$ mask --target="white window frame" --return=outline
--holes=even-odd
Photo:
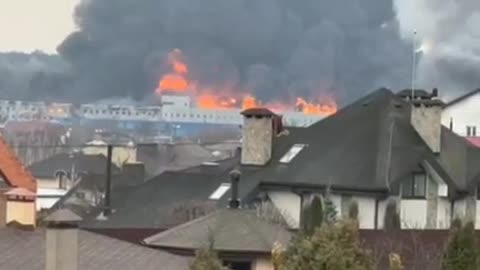
[[[288,163],[296,157],[307,145],[305,144],[294,144],[282,157],[279,161],[281,163]]]
[[[223,197],[228,190],[230,190],[231,186],[231,184],[229,183],[222,183],[209,197],[210,200],[218,200]]]

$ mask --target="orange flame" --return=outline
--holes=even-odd
[[[174,72],[166,74],[159,80],[159,86],[156,92],[161,92],[167,90],[178,92],[184,92],[188,89],[189,84],[185,76],[188,72],[188,68],[186,64],[182,60],[181,50],[176,49],[169,53],[168,58],[169,65],[172,67],[173,71]]]
[[[243,110],[248,109],[258,107],[260,106],[255,98],[256,97],[250,96],[252,95],[248,95],[243,98],[242,107]]]
[[[336,103],[332,101],[327,102],[329,103],[321,104],[317,104],[308,102],[304,99],[300,97],[297,97],[296,103],[296,107],[300,112],[301,110],[304,114],[311,115],[330,115],[336,113],[338,108]]]
[[[222,89],[200,89],[195,81],[189,81],[187,77],[189,70],[188,65],[182,59],[182,52],[176,48],[168,55],[168,62],[172,69],[171,73],[166,74],[160,79],[157,93],[160,94],[165,91],[171,91],[184,93],[191,92],[196,95],[196,102],[198,107],[202,109],[217,110],[231,108],[239,108],[246,109],[258,107],[266,107],[277,113],[282,113],[286,111],[293,110],[292,105],[280,102],[274,102],[263,104],[252,95],[248,94],[227,95],[223,94],[229,92]],[[301,97],[297,97],[294,109],[308,115],[314,115],[327,116],[336,113],[338,108],[336,102],[332,99],[327,99],[327,102],[317,103],[309,102]],[[211,94],[221,92],[221,95]]]

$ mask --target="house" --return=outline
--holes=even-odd
[[[477,89],[468,93],[458,97],[447,103],[442,113],[442,124],[447,127],[451,128],[453,131],[461,136],[468,137],[476,137],[480,136],[480,119],[479,121],[480,109],[478,105],[480,102],[480,89]]]
[[[194,256],[196,250],[204,248],[211,248],[215,250],[228,268],[233,270],[268,269],[274,269],[271,257],[272,251],[276,245],[286,247],[293,236],[286,228],[286,223],[276,221],[274,216],[264,215],[260,210],[238,209],[240,203],[236,196],[238,188],[240,173],[233,170],[231,177],[231,196],[228,205],[230,209],[222,209],[147,238],[142,242],[147,246],[167,251],[173,254],[185,256]]]
[[[136,243],[151,235],[171,228],[212,212],[226,205],[226,201],[220,199],[228,189],[223,188],[222,184],[229,183],[229,172],[239,163],[239,157],[235,157],[213,163],[207,163],[179,171],[166,171],[136,186],[119,191],[112,189],[112,213],[104,219],[85,220],[81,226],[110,236]],[[71,207],[71,204],[59,202],[58,208]],[[218,193],[212,196],[220,186],[222,194]],[[74,201],[72,197],[65,201]]]
[[[124,144],[116,144],[112,152],[112,161],[116,166],[120,167],[124,164],[137,162],[136,153],[136,149],[135,145],[133,141],[130,141]],[[86,155],[102,155],[107,156],[107,149],[108,144],[103,140],[96,139],[86,143],[82,149],[82,152]]]
[[[384,228],[387,205],[392,205],[400,217],[403,229],[448,229],[453,218],[458,217],[475,221],[476,227],[480,228],[477,188],[480,178],[480,149],[476,147],[441,124],[441,113],[444,105],[436,96],[436,91],[429,93],[425,91],[412,99],[409,91],[396,94],[387,89],[379,89],[353,103],[331,116],[307,128],[283,128],[278,116],[266,109],[258,108],[244,111],[242,149],[238,156],[224,161],[211,162],[176,172],[167,172],[155,177],[126,193],[120,204],[115,206],[112,215],[101,221],[89,225],[102,230],[144,228],[150,232],[166,230],[178,225],[179,221],[186,221],[225,206],[231,186],[228,174],[233,169],[241,170],[242,180],[238,193],[243,208],[254,209],[264,205],[270,205],[278,210],[291,228],[296,229],[302,226],[302,211],[316,195],[323,200],[328,198],[335,204],[339,216],[346,215],[350,206],[355,202],[358,206],[360,228],[372,230]],[[174,213],[173,208],[188,214],[180,220]],[[205,205],[202,210],[190,205]]]
[[[157,175],[165,171],[176,171],[199,165],[204,162],[213,161],[229,157],[222,152],[216,149],[211,149],[197,143],[190,141],[182,141],[184,142],[166,143],[142,143],[137,145],[137,161],[144,163],[148,175],[153,176]]]
[[[62,148],[65,144],[61,139],[67,132],[62,125],[42,120],[31,120],[27,121],[7,121],[2,133],[5,139],[22,162],[27,165],[40,160],[45,159],[57,153],[61,152]],[[50,147],[39,147],[42,145],[47,145]]]
[[[441,125],[442,102],[436,98],[436,93],[415,96],[412,100],[402,92],[397,95],[386,89],[380,89],[344,108],[335,114],[307,128],[301,129],[290,129],[282,134],[274,131],[274,115],[264,111],[246,111],[242,152],[242,169],[256,167],[259,171],[249,177],[258,179],[257,192],[266,192],[266,198],[290,218],[292,227],[300,228],[302,208],[316,195],[324,199],[328,192],[340,215],[345,215],[353,200],[359,205],[359,221],[361,229],[382,229],[384,224],[386,204],[394,203],[401,218],[403,228],[428,228],[433,229],[448,228],[452,218],[456,216],[476,220],[476,188],[480,171],[476,164],[479,160],[479,151],[475,149],[465,140]]]
[[[54,213],[47,219],[48,223],[47,228],[27,228],[13,224],[9,227],[0,229],[0,247],[7,251],[0,259],[0,264],[3,269],[34,270],[55,270],[66,269],[71,270],[108,269],[142,269],[187,270],[189,265],[189,259],[118,240],[83,230],[78,229],[77,224],[79,217],[67,210],[61,210]]]
[[[80,152],[74,152],[72,153],[63,153],[57,154],[49,158],[36,162],[29,166],[29,169],[36,179],[38,187],[38,199],[37,210],[48,209],[52,206],[83,178],[89,178],[82,183],[85,184],[88,180],[92,189],[100,184],[95,185],[95,183],[105,183],[105,178],[108,159],[103,154],[91,155],[87,155]],[[112,174],[117,176],[121,172],[120,168],[112,164]],[[90,192],[85,197],[96,197],[95,192]]]
[[[145,172],[144,165],[140,163],[134,163],[132,164],[124,164],[121,170],[114,170],[115,166],[112,164],[112,173],[110,181],[103,175],[87,174],[76,181],[75,185],[63,196],[57,200],[49,209],[42,214],[43,217],[50,214],[55,211],[61,209],[69,209],[82,218],[85,222],[94,219],[101,218],[101,216],[112,208],[112,205],[117,205],[123,197],[125,193],[139,185],[143,184],[145,179]],[[99,155],[103,158],[103,155]]]
[[[0,137],[0,227],[11,222],[17,222],[21,224],[33,225],[35,224],[36,214],[35,208],[36,200],[37,184],[34,178],[18,159],[12,150],[8,146],[4,139]]]

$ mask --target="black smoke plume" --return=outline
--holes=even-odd
[[[342,103],[348,102],[374,89],[384,86],[396,89],[410,87],[412,43],[400,34],[401,16],[397,16],[393,0],[303,0],[297,1],[283,0],[83,0],[76,9],[75,18],[79,30],[66,38],[57,48],[63,63],[48,64],[65,66],[57,72],[58,68],[47,67],[37,75],[45,86],[39,91],[37,83],[30,83],[22,88],[21,97],[40,96],[62,98],[78,101],[88,101],[114,97],[130,97],[142,101],[154,92],[160,77],[169,71],[166,61],[167,53],[176,48],[182,49],[190,69],[189,77],[205,87],[224,87],[250,91],[264,101],[279,99],[289,100],[297,96],[316,98],[325,94],[332,95]],[[472,74],[460,70],[461,75],[468,79]]]

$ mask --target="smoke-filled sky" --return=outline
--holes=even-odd
[[[411,87],[412,37],[415,28],[417,47],[422,47],[417,70],[418,85],[443,89],[453,96],[480,86],[480,44],[479,37],[480,9],[478,0],[304,0],[300,1],[278,0],[82,0],[76,10],[74,20],[79,30],[66,37],[58,46],[58,56],[0,54],[0,94],[13,97],[41,99],[61,98],[78,101],[86,101],[112,97],[146,99],[153,93],[162,74],[169,71],[166,59],[169,51],[178,48],[182,50],[189,68],[189,78],[205,87],[217,89],[225,88],[251,92],[266,101],[278,99],[287,100],[300,96],[319,98],[325,95],[334,96],[342,103],[349,102],[379,87],[398,89]],[[16,25],[10,27],[15,32]]]

